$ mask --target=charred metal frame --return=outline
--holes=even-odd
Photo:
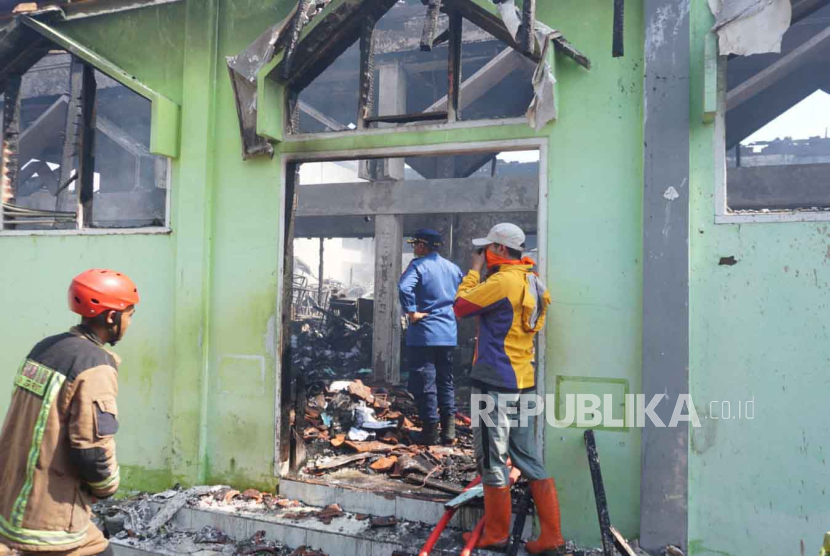
[[[536,0],[524,0],[522,14],[522,26],[520,32],[520,41],[521,51],[526,54],[531,54],[535,49],[536,10]]]

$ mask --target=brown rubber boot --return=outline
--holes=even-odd
[[[554,480],[551,478],[533,481],[529,483],[540,523],[541,533],[538,539],[527,543],[526,548],[530,554],[542,554],[548,551],[564,554],[565,541],[561,533],[560,512],[557,492]]]
[[[485,514],[484,519],[485,525],[484,530],[475,548],[500,547],[506,546],[510,534],[509,530],[512,511],[511,495],[509,486],[492,486],[484,485],[484,498]],[[464,533],[463,537],[466,543],[472,533]]]

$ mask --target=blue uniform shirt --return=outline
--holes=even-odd
[[[457,346],[457,328],[453,305],[458,288],[463,278],[462,273],[458,266],[434,252],[426,256],[414,259],[403,274],[399,282],[399,293],[401,305],[404,312],[428,312],[428,316],[417,323],[408,327],[407,338],[407,346]]]

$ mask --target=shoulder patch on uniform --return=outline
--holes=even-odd
[[[50,380],[56,372],[54,370],[27,359],[21,366],[14,380],[14,384],[18,387],[28,391],[40,397],[44,397]]]
[[[85,338],[68,333],[44,340],[35,347],[29,356],[29,360],[47,367],[65,376],[68,382],[74,381],[80,373],[91,368],[101,366],[110,366],[117,369],[117,364],[113,357],[102,348]]]

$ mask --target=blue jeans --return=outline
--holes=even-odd
[[[455,400],[453,374],[453,346],[409,346],[409,373],[408,390],[414,396],[420,419],[424,422],[435,422],[439,420],[439,406],[442,415],[455,415],[457,410]]]

